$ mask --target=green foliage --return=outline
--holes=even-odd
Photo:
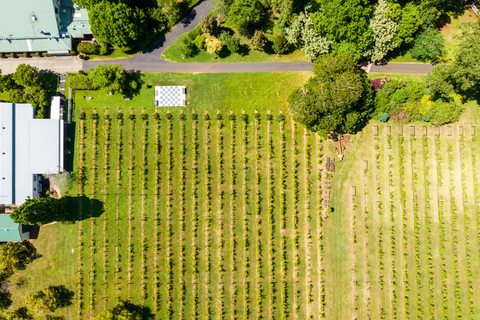
[[[40,83],[40,78],[38,70],[38,68],[31,66],[27,64],[20,64],[17,68],[13,75],[13,79],[17,85],[27,88],[35,87],[39,85]]]
[[[6,320],[33,320],[34,318],[26,307],[20,307],[11,312],[9,312],[5,314]]]
[[[445,54],[445,40],[442,34],[436,29],[428,28],[418,35],[416,39],[413,47],[410,51],[412,57],[421,61],[437,61],[441,56]]]
[[[123,92],[129,89],[129,84],[127,80],[127,74],[122,66],[118,64],[114,65],[100,65],[100,64],[95,67],[95,69],[89,69],[89,78],[91,79],[93,87],[105,89],[108,91],[113,93],[118,92]]]
[[[188,58],[188,57],[192,57],[196,55],[198,51],[198,47],[196,46],[195,42],[192,41],[187,37],[182,40],[183,44],[181,50],[183,55]]]
[[[37,224],[42,225],[61,220],[65,215],[65,208],[62,199],[58,199],[49,197],[41,198],[36,197],[32,199],[28,199],[21,205],[12,212],[11,217],[16,223],[20,223],[26,225],[33,225]]]
[[[4,310],[9,308],[12,304],[13,302],[11,299],[11,293],[7,291],[1,291],[0,289],[0,310]]]
[[[256,30],[253,37],[251,39],[252,48],[255,50],[259,51],[263,51],[264,47],[266,43],[266,38],[262,31]]]
[[[71,89],[78,90],[89,90],[93,89],[93,84],[92,80],[88,75],[82,74],[77,74],[79,75],[74,75],[70,77],[70,81],[69,85]]]
[[[310,17],[309,12],[302,12],[293,23],[286,31],[288,38],[288,43],[296,45],[301,45],[303,50],[307,56],[313,59],[317,57],[322,54],[328,53],[333,42],[322,36],[316,32],[313,21]]]
[[[10,273],[14,271],[14,269],[20,270],[24,270],[28,264],[40,256],[37,252],[33,244],[27,241],[21,242],[7,242],[0,246],[0,270],[4,270]]]
[[[195,40],[195,44],[199,50],[204,50],[206,49],[205,36],[203,35],[198,35]]]
[[[90,42],[82,42],[78,44],[77,49],[78,52],[86,54],[91,54],[98,55],[100,52],[100,46],[94,43]]]
[[[419,11],[417,7],[414,3],[408,3],[402,10],[400,19],[398,25],[396,40],[398,46],[405,44],[409,45],[413,43],[415,39],[414,36],[417,31],[422,24],[422,20]]]
[[[322,1],[322,10],[315,12],[311,14],[315,29],[318,34],[333,42],[333,50],[352,55],[356,60],[360,59],[363,53],[368,47],[372,33],[369,27],[369,21],[373,11],[372,5],[369,0],[332,0],[328,1]]]
[[[245,35],[246,34],[257,25],[259,24],[262,18],[262,5],[260,1],[256,0],[233,0],[233,2],[229,9],[228,16],[228,20],[229,24],[233,26],[237,31]]]
[[[310,129],[321,133],[336,132],[354,132],[365,121],[372,111],[373,90],[365,74],[358,69],[355,61],[352,57],[339,54],[327,54],[318,58],[314,65],[315,77],[311,78],[304,87],[296,90],[291,94],[288,100],[289,106],[295,119]]]
[[[420,82],[411,82],[407,83],[402,81],[392,80],[384,85],[384,88],[376,91],[375,106],[376,113],[380,121],[380,116],[383,114],[388,114],[392,117],[401,113],[402,111],[411,120],[420,120],[420,112],[419,114],[420,101],[425,92],[424,84]]]
[[[103,311],[94,318],[94,320],[140,320],[149,319],[148,315],[146,315],[146,311],[141,307],[128,302],[121,299],[112,309]]]
[[[378,120],[382,122],[387,122],[389,120],[390,116],[388,113],[383,113],[379,115],[378,116]]]
[[[200,26],[201,24],[201,31],[206,34],[214,36],[217,35],[218,31],[218,23],[214,16],[210,15],[206,15],[202,20]]]
[[[288,42],[284,35],[278,34],[274,36],[273,41],[273,49],[276,54],[282,54],[288,51]]]
[[[26,304],[28,308],[34,315],[39,316],[44,314],[48,312],[53,312],[60,308],[68,306],[72,304],[71,300],[73,299],[74,293],[62,285],[57,286],[49,286],[48,288],[38,291],[32,293],[24,297]]]
[[[125,51],[129,50],[135,46],[137,40],[142,36],[146,26],[144,14],[140,11],[130,7],[124,3],[115,3],[104,1],[94,5],[89,13],[89,18],[92,32],[99,43],[106,45],[113,45]]]
[[[453,69],[450,65],[436,65],[431,71],[428,75],[426,81],[426,85],[430,94],[434,100],[441,99],[448,100],[450,95],[450,94],[454,92]]]

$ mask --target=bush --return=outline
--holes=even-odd
[[[136,118],[135,114],[131,113],[130,113],[128,117],[130,121],[131,119],[132,121],[136,119]]]
[[[100,52],[100,46],[94,43],[90,42],[80,42],[77,47],[77,51],[86,54],[91,54],[98,55]]]
[[[278,34],[279,35],[275,35],[273,39],[273,49],[276,54],[281,54],[285,53],[288,49],[288,43],[284,35]]]
[[[154,115],[154,120],[158,121],[159,119],[160,121],[160,114],[157,112],[155,112]]]
[[[277,118],[278,121],[281,122],[285,120],[285,116],[283,114],[279,114]]]
[[[222,120],[223,118],[222,114],[220,113],[219,112],[216,116],[217,120]]]
[[[436,29],[432,28],[428,28],[419,35],[418,35],[416,39],[413,47],[410,51],[413,58],[423,61],[437,61],[441,56],[445,54],[445,40],[442,34]]]
[[[387,122],[389,120],[390,116],[388,113],[383,113],[379,115],[378,116],[378,120],[382,122]]]
[[[244,122],[248,122],[248,121],[249,118],[247,114],[243,114],[242,113],[241,118]]]
[[[268,121],[272,121],[273,119],[273,115],[269,114],[266,115],[266,120]]]
[[[75,90],[89,90],[93,89],[93,82],[91,78],[84,74],[80,74],[72,76],[71,75],[70,82],[70,88],[74,89]]]
[[[86,119],[86,113],[82,111],[79,116],[79,119],[82,120]]]
[[[254,119],[256,119],[256,120],[260,119],[260,114],[259,113],[255,113],[254,115]]]
[[[94,113],[91,114],[91,119],[94,120],[98,120],[99,117],[98,114]]]
[[[204,120],[207,121],[211,120],[210,119],[210,117],[208,113],[207,112],[204,116]]]
[[[179,119],[184,120],[186,120],[186,115],[184,113],[180,113]]]
[[[110,115],[107,113],[105,113],[104,118],[105,120],[109,120],[110,119]]]
[[[232,53],[238,53],[240,50],[240,39],[238,38],[230,37],[224,42],[228,50]]]
[[[195,42],[196,47],[200,50],[205,50],[206,48],[205,36],[204,35],[200,35],[196,37]]]
[[[192,120],[197,120],[198,118],[198,114],[196,113],[192,113],[191,117],[192,115]]]
[[[198,27],[197,27],[191,31],[187,34],[187,38],[192,42],[194,42],[198,36],[202,35],[202,29]]]
[[[229,116],[229,120],[231,121],[235,121],[236,118],[234,114],[230,114]]]
[[[259,51],[263,51],[264,47],[266,43],[266,38],[262,31],[256,30],[251,40],[252,46],[253,49]]]
[[[167,120],[168,119],[169,120],[173,118],[171,117],[173,117],[171,113],[167,113],[165,116]]]
[[[187,58],[192,57],[196,55],[198,51],[196,44],[187,37],[182,40],[183,44],[181,48],[182,55]]]
[[[123,118],[123,113],[119,112],[118,111],[116,117],[118,120],[122,120]]]
[[[141,119],[145,121],[146,120],[148,119],[148,114],[144,113],[141,114]]]

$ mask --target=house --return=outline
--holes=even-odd
[[[183,86],[155,86],[155,106],[168,106],[172,107],[179,106],[186,106],[186,88]]]
[[[72,0],[1,0],[0,6],[0,53],[23,53],[46,52],[49,54],[69,54],[72,49],[72,39],[83,38],[91,33],[88,17],[88,11],[73,4]]]
[[[13,241],[11,233],[16,233],[16,240],[26,236],[25,227],[14,223],[8,213],[8,209],[23,204],[26,199],[39,196],[41,192],[40,178],[43,174],[57,174],[63,172],[64,138],[64,129],[60,97],[52,97],[51,119],[34,119],[34,108],[29,104],[0,103],[0,203],[1,207],[8,207],[4,214],[0,212],[0,241]]]

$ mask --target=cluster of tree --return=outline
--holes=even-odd
[[[340,54],[333,53],[320,56],[314,64],[314,75],[303,88],[296,89],[289,97],[288,102],[295,119],[310,129],[324,135],[331,131],[347,133],[352,133],[359,129],[370,117],[373,110],[374,94],[373,89],[364,72],[357,68],[356,61],[351,56]]]
[[[54,74],[48,74],[40,73],[38,68],[25,64],[20,64],[14,73],[6,75],[0,76],[0,92],[8,92],[8,101],[14,103],[29,103],[37,110],[37,118],[44,118],[47,114],[46,110],[50,103],[51,96],[56,93],[57,85],[57,76]]]
[[[124,300],[119,300],[113,308],[102,312],[95,317],[94,320],[147,320],[155,318],[149,309],[145,307],[136,305]]]
[[[173,26],[190,7],[197,1],[191,0],[91,0],[74,0],[75,3],[88,9],[91,28],[95,38],[102,47],[99,53],[106,53],[109,46],[116,47],[123,51],[146,48],[165,28]]]
[[[14,222],[26,225],[42,225],[61,220],[67,216],[67,212],[64,200],[51,197],[43,197],[41,198],[38,197],[34,198],[28,198],[23,204],[16,208],[14,210],[10,215]]]
[[[143,83],[141,74],[137,72],[128,72],[120,65],[97,65],[95,69],[91,69],[87,72],[82,71],[70,78],[70,88],[77,90],[83,90],[104,89],[109,92],[115,93],[117,92],[129,95],[137,94]]]

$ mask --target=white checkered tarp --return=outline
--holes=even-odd
[[[185,88],[184,86],[155,86],[155,106],[185,106],[186,103]]]

